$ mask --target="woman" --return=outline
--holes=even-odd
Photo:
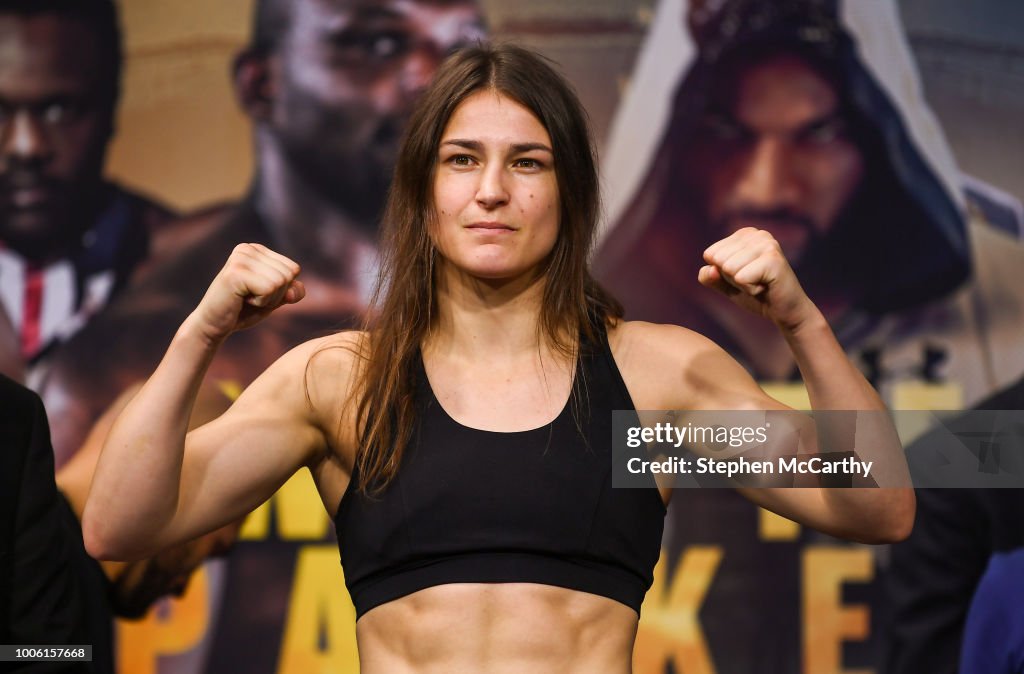
[[[357,609],[357,637],[363,674],[437,671],[628,672],[642,595],[650,585],[668,492],[609,488],[611,409],[785,409],[761,391],[735,362],[708,340],[680,327],[623,322],[619,308],[590,278],[585,261],[598,214],[598,182],[584,114],[569,86],[537,56],[514,46],[464,49],[446,62],[410,122],[384,219],[386,231],[378,308],[370,329],[310,341],[285,355],[258,378],[223,416],[185,435],[189,411],[207,367],[226,336],[303,297],[297,264],[261,246],[239,245],[174,339],[161,365],[117,421],[104,448],[85,515],[87,546],[99,558],[138,557],[218,527],[255,508],[303,465],[310,469],[328,512],[334,513],[346,578]],[[764,232],[743,229],[708,249],[699,279],[774,321],[790,342],[817,408],[884,410],[876,394],[846,359],[817,309],[807,298],[773,240]],[[745,492],[761,505],[823,531],[868,542],[904,537],[914,514],[909,490],[758,489]]]

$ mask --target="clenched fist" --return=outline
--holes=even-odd
[[[222,269],[214,279],[191,318],[202,335],[212,342],[219,342],[232,333],[252,326],[282,305],[296,303],[305,295],[305,287],[297,278],[300,268],[298,264],[260,244],[243,243],[236,246]]]
[[[769,232],[748,227],[739,230],[704,250],[703,259],[707,264],[699,270],[698,279],[701,284],[723,293],[740,306],[771,320],[784,330],[795,330],[809,318],[819,313],[800,285],[779,244]]]

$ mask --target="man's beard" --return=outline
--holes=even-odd
[[[746,209],[730,212],[715,222],[709,232],[712,237],[717,233],[723,238],[749,222],[757,222],[759,227],[772,233],[773,224],[800,232],[804,237],[798,251],[782,249],[806,293],[815,301],[837,301],[852,305],[859,302],[870,284],[867,274],[872,273],[870,260],[865,258],[865,239],[871,236],[869,223],[861,222],[864,209],[858,206],[858,199],[854,198],[827,228],[819,228],[809,216],[792,209]],[[708,240],[706,246],[715,242]]]
[[[789,208],[765,209],[746,208],[730,211],[713,223],[711,231],[718,233],[723,238],[748,225],[769,231],[779,242],[787,259],[794,268],[798,267],[811,251],[820,243],[821,233],[809,216]],[[798,240],[795,245],[792,240]],[[707,245],[714,243],[710,240]]]
[[[67,181],[30,171],[14,169],[0,174],[0,242],[31,260],[44,260],[56,254],[66,254],[68,250],[78,245],[82,233],[90,223],[92,202],[87,191],[79,190]],[[14,204],[15,192],[21,188],[41,189],[48,194],[46,201],[35,206],[21,207]],[[78,208],[70,207],[74,202],[80,204]]]
[[[386,145],[387,130],[382,130],[368,147],[363,148],[365,152],[356,154],[357,158],[328,145],[304,144],[300,146],[286,144],[286,152],[289,164],[295,169],[305,183],[325,200],[332,204],[341,212],[351,216],[355,224],[366,228],[368,233],[376,233],[380,214],[387,195],[394,167],[394,150]]]
[[[376,237],[378,222],[391,181],[404,127],[405,116],[400,114],[380,115],[367,105],[356,104],[342,109],[329,109],[313,96],[301,91],[293,91],[287,104],[291,110],[289,128],[278,129],[278,135],[288,163],[299,177],[324,200],[351,218],[353,224],[364,229],[366,234]]]

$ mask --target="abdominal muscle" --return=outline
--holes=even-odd
[[[356,628],[361,674],[456,674],[461,673],[514,674],[629,674],[638,616],[631,608],[605,597],[558,587],[527,583],[456,583],[428,588],[371,609],[358,620]]]

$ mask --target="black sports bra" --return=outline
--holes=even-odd
[[[358,476],[354,473],[334,518],[346,583],[359,617],[376,606],[428,587],[451,583],[491,583],[524,582],[557,586],[609,597],[639,611],[659,555],[665,508],[657,489],[611,488],[612,409],[635,409],[606,342],[581,354],[569,401],[551,424],[521,432],[490,432],[465,427],[448,416],[436,399],[419,359],[416,394],[420,418],[397,473],[384,492],[370,498],[356,489]]]

